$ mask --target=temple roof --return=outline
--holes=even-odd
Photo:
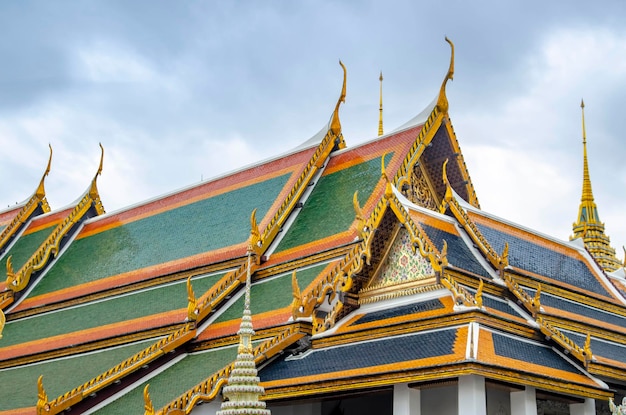
[[[404,126],[354,147],[345,148],[338,111],[345,97],[345,69],[341,94],[325,128],[301,146],[277,156],[112,213],[104,213],[98,196],[90,216],[81,217],[60,248],[36,277],[4,306],[7,318],[0,342],[0,380],[16,387],[0,392],[0,413],[34,412],[36,406],[50,413],[91,410],[99,413],[191,411],[200,402],[215,400],[234,367],[241,317],[246,301],[243,285],[249,279],[249,302],[255,334],[250,349],[269,403],[409,382],[421,385],[472,373],[561,395],[605,399],[614,395],[606,382],[626,376],[623,351],[626,346],[626,285],[617,271],[608,276],[579,243],[561,241],[481,211],[450,120],[445,88],[454,71],[453,60],[434,102]],[[15,270],[23,265],[83,205],[79,204],[29,218],[0,260],[5,268],[9,254]],[[14,219],[18,208],[0,212],[0,228]],[[95,180],[85,195],[96,195]]]

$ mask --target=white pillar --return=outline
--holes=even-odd
[[[420,415],[421,411],[420,404],[421,406],[421,401],[420,390],[411,388],[406,384],[395,384],[393,391],[393,415]]]
[[[536,394],[535,388],[527,386],[523,391],[510,392],[511,415],[537,415],[537,411]]]
[[[465,415],[486,415],[486,396],[485,381],[484,377],[476,375],[459,376],[458,387],[458,413]]]
[[[585,402],[577,404],[570,404],[570,415],[595,415],[595,399],[585,398]]]

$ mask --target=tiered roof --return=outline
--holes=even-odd
[[[345,147],[338,110],[345,97],[345,66],[342,91],[327,126],[302,146],[280,156],[114,213],[104,214],[92,181],[90,216],[82,216],[49,262],[3,306],[7,320],[0,342],[0,384],[16,386],[0,389],[0,414],[74,412],[188,414],[201,402],[221,403],[220,391],[234,370],[239,341],[248,366],[255,363],[268,405],[285,400],[313,399],[335,393],[375,389],[403,382],[422,386],[472,373],[509,385],[530,385],[566,400],[574,396],[608,400],[626,376],[626,283],[619,270],[607,276],[591,254],[575,242],[563,242],[482,212],[449,117],[445,87],[454,72],[453,58],[436,100],[402,128],[355,147]],[[74,206],[28,219],[0,259],[5,266],[10,254],[14,270],[20,269],[78,208]],[[241,323],[241,310],[247,308],[243,287],[248,278],[253,327]],[[0,212],[0,225],[12,222],[19,209]]]

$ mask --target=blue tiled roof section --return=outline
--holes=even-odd
[[[507,336],[501,335],[497,333],[492,334],[495,353],[498,355],[530,363],[548,367],[573,373],[580,373],[576,368],[560,356],[553,350],[547,347],[523,341]]]
[[[615,343],[611,343],[594,339],[592,336],[591,341],[591,346],[592,354],[609,359],[615,360],[626,364],[626,347]],[[581,347],[583,347],[586,341],[586,334],[585,336],[568,331],[564,334]]]
[[[324,349],[315,350],[301,359],[285,360],[277,360],[261,370],[260,376],[262,381],[269,381],[357,369],[412,360],[452,354],[456,335],[456,329],[444,330],[389,338]]]
[[[363,324],[395,317],[399,317],[411,314],[415,314],[427,311],[430,311],[444,308],[443,304],[438,298],[418,303],[410,304],[390,309],[372,312],[364,315],[352,323],[353,325],[358,324]]]
[[[490,279],[492,278],[479,262],[462,239],[457,235],[452,234],[431,226],[422,223],[420,224],[431,240],[440,251],[443,247],[443,241],[445,240],[448,246],[448,252],[447,256],[449,264],[459,268],[484,277]]]
[[[509,304],[484,295],[483,298],[483,303],[486,307],[508,314],[517,317],[521,317],[521,315],[512,308]]]
[[[598,309],[586,306],[554,296],[543,293],[541,294],[540,303],[543,305],[556,308],[565,311],[577,314],[589,318],[615,325],[621,327],[626,328],[626,318],[616,314],[602,311]],[[526,289],[530,296],[534,296],[535,290]]]
[[[610,295],[591,272],[584,262],[528,241],[481,224],[477,224],[478,228],[496,251],[502,252],[506,243],[509,243],[509,265],[554,279],[601,295],[610,297]]]
[[[256,207],[258,219],[264,217],[291,175],[285,174],[192,203],[178,207],[79,239],[73,242],[34,289],[30,295],[33,296],[108,277],[226,247],[246,241],[250,231],[250,214]]]

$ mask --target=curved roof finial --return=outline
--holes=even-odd
[[[382,91],[383,77],[382,72],[381,70],[379,78],[380,84],[380,94],[379,115],[379,121],[378,132],[378,136],[382,136],[384,134],[383,129],[383,98]]]
[[[437,107],[440,112],[447,112],[448,108],[448,101],[445,92],[446,85],[448,80],[453,80],[454,70],[454,45],[452,41],[447,37],[445,37],[445,41],[449,43],[451,48],[451,56],[450,60],[449,69],[443,82],[441,87],[440,92],[437,103]]]
[[[347,74],[346,69],[344,64],[339,59],[339,63],[343,70],[343,80],[342,91],[338,101],[332,117],[330,129],[333,134],[338,135],[341,131],[341,126],[339,118],[339,107],[341,103],[345,103],[346,89],[346,82]]]
[[[89,193],[93,200],[94,199],[99,198],[98,193],[96,182],[99,175],[101,175],[103,164],[104,151],[103,147],[101,143],[99,143],[99,145],[101,149],[101,156],[99,166],[97,171],[92,181]]]
[[[43,174],[38,187],[35,193],[36,195],[39,199],[43,199],[45,196],[44,180],[45,178],[49,173],[51,168],[52,150],[51,144],[49,144],[49,149],[50,151],[49,158],[45,172]]]

